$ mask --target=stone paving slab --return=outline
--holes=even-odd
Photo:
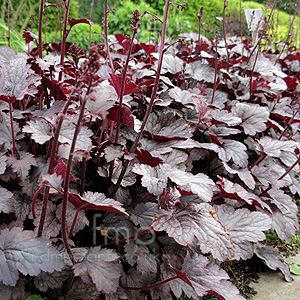
[[[300,300],[300,276],[295,275],[291,274],[294,280],[293,282],[286,282],[281,272],[277,272],[270,270],[270,271],[259,273],[259,278],[258,283],[251,282],[250,286],[258,293],[252,297],[251,300]],[[292,256],[285,258],[285,262],[292,264],[300,264],[300,252],[296,256]]]

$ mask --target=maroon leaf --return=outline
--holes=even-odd
[[[24,29],[23,36],[25,38],[25,42],[28,44],[30,42],[34,40],[38,40],[38,36],[34,34],[30,31],[26,29]]]
[[[88,210],[100,210],[112,212],[121,214],[128,215],[123,207],[121,203],[113,199],[107,198],[104,194],[95,192],[95,193],[88,191],[89,192],[85,192],[83,196],[73,193],[69,193],[69,195],[68,199],[76,209],[81,210],[81,209]]]
[[[298,79],[295,77],[288,76],[282,79],[287,83],[288,89],[295,90],[299,85],[300,84]]]
[[[163,160],[157,157],[153,157],[147,150],[142,149],[139,151],[140,150],[135,150],[135,152],[137,159],[141,162],[139,163],[149,165],[152,167],[159,166],[157,165],[165,163],[163,161]]]
[[[61,176],[65,181],[66,171],[67,167],[63,161],[64,160],[60,160],[54,168],[53,171],[55,173],[59,176]],[[76,181],[73,176],[74,175],[70,174],[70,181],[75,182],[76,182]]]
[[[145,52],[146,52],[149,57],[151,56],[151,53],[156,52],[157,52],[157,47],[154,45],[150,45],[143,43],[140,44],[140,45]]]
[[[109,80],[110,84],[114,87],[119,97],[120,97],[121,93],[121,89],[122,79],[123,75],[110,74],[110,78],[111,77]],[[140,90],[138,86],[132,81],[128,78],[126,78],[125,83],[124,91],[123,96],[133,93],[135,93],[139,91]]]
[[[0,100],[2,100],[8,103],[12,103],[18,100],[17,99],[15,96],[0,95]]]
[[[232,199],[245,202],[249,204],[250,205],[258,206],[270,212],[271,214],[271,210],[269,206],[265,203],[256,195],[252,193],[247,191],[240,185],[236,183],[233,183],[227,179],[218,176],[219,182],[217,182],[217,184],[220,188],[221,189],[221,193],[219,197]]]
[[[130,127],[133,129],[134,129],[134,119],[131,113],[131,109],[124,105],[122,106],[121,119],[121,123]],[[119,107],[120,106],[116,105],[109,109],[108,108],[108,113],[107,118],[116,122],[118,121]]]
[[[126,37],[124,34],[115,34],[115,36],[119,44],[123,47],[126,52],[129,50],[130,45],[130,41],[131,41],[130,37]]]
[[[87,24],[91,26],[93,26],[93,24],[91,20],[85,19],[81,18],[83,19],[79,19],[71,18],[73,19],[68,19],[68,22],[70,26],[70,30],[74,25],[82,23],[84,24]]]

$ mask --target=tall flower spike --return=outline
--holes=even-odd
[[[139,23],[140,18],[140,14],[138,9],[136,9],[133,13],[133,15],[130,27],[136,32],[137,30],[141,25],[141,23]]]

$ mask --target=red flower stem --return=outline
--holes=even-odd
[[[123,99],[125,87],[127,73],[129,61],[131,56],[133,46],[134,42],[134,39],[137,33],[137,30],[134,30],[127,56],[126,61],[124,67],[122,71],[122,78],[120,95],[119,100],[118,116],[116,132],[115,141],[115,143],[118,143],[120,130],[122,115],[122,109]]]
[[[32,202],[32,212],[34,220],[36,218],[35,209],[35,204],[37,197],[41,191],[41,190],[46,186],[42,185],[35,194]]]
[[[57,124],[52,143],[52,147],[50,159],[49,161],[48,174],[52,174],[53,172],[56,154],[58,143],[59,136],[63,121],[64,116],[67,112],[68,107],[71,103],[71,95],[69,99],[66,103],[63,109],[63,111],[57,118]],[[42,235],[43,228],[45,220],[47,207],[47,204],[49,196],[50,187],[46,186],[43,199],[42,212],[40,218],[39,226],[37,235],[38,237]]]
[[[61,66],[64,66],[64,61],[66,49],[67,28],[68,19],[70,4],[71,0],[68,0],[67,5],[64,1],[65,6],[64,9],[64,21],[63,19],[64,24],[63,29],[63,33],[61,45],[61,57],[60,62]],[[63,80],[62,79],[62,77],[63,71],[60,71],[59,76],[59,81]]]
[[[217,49],[217,41],[216,43],[216,47],[214,60],[215,64],[214,68],[215,67],[214,79],[213,92],[211,102],[212,105],[214,100],[216,90],[217,88],[217,70],[218,72],[217,63],[217,54],[218,56]]]
[[[95,4],[94,5],[94,0],[91,0],[90,16],[90,20],[92,21],[92,16],[93,8]],[[91,46],[91,37],[92,27],[90,24],[89,29],[89,49]]]
[[[297,1],[297,6],[294,13],[292,21],[290,23],[289,29],[287,35],[287,37],[285,43],[284,43],[281,51],[274,64],[275,65],[280,59],[280,58],[284,51],[285,47],[288,43],[291,36],[292,36],[291,31],[293,27],[293,24],[295,20],[296,16],[299,11],[299,9],[300,1]]]
[[[108,38],[108,12],[109,14],[108,0],[104,0],[105,2],[104,20],[103,26],[104,30],[105,47],[106,47],[107,54],[110,66],[112,70],[112,72],[114,72],[114,68],[113,63],[110,52]]]
[[[157,287],[158,287],[171,281],[179,278],[178,276],[174,276],[174,277],[169,278],[154,284],[144,287],[122,287],[123,289],[128,290],[134,290],[139,291],[151,289]]]
[[[70,177],[71,173],[71,168],[73,160],[77,138],[80,131],[81,123],[81,122],[83,118],[85,107],[87,100],[87,96],[89,93],[92,83],[92,76],[90,76],[88,87],[85,96],[82,101],[79,115],[75,129],[72,142],[70,149],[67,165],[64,183],[64,190],[62,204],[62,229],[61,227],[62,232],[62,236],[65,247],[69,255],[72,262],[74,263],[75,261],[74,257],[71,250],[70,246],[68,242],[67,229],[67,209],[69,190]]]
[[[44,10],[44,0],[42,0],[40,1],[40,5],[39,22],[39,58],[42,58],[43,57],[42,52],[43,51],[42,48],[43,43],[42,40],[42,26]]]
[[[261,155],[249,169],[249,171],[260,162],[268,155],[264,153],[262,154]]]
[[[130,204],[131,207],[135,206],[140,203],[144,202],[144,200],[145,200],[151,195],[149,192],[147,193],[140,199],[135,202]]]
[[[157,93],[162,65],[164,52],[165,52],[164,48],[166,35],[166,30],[168,14],[170,4],[170,0],[166,0],[163,23],[162,28],[161,40],[160,47],[160,51],[156,76],[149,104],[146,112],[139,132],[136,137],[135,141],[130,150],[129,153],[134,153],[137,147],[139,141],[141,137],[147,121],[154,105],[155,98]],[[114,197],[118,190],[120,186],[122,180],[126,172],[129,163],[128,159],[124,164],[117,182],[114,189],[112,193],[112,197]]]
[[[117,244],[125,243],[130,240],[134,240],[139,237],[147,233],[152,230],[152,227],[149,228],[144,230],[135,235],[132,236],[128,238],[125,238],[121,240],[112,241],[112,242],[102,245],[100,246],[109,246]]]
[[[224,0],[223,14],[223,18],[222,22],[223,26],[223,34],[225,45],[227,57],[227,62],[229,61],[229,57],[228,46],[226,38],[227,34],[226,29],[226,8],[228,5],[228,1],[226,0]]]
[[[85,155],[83,158],[82,165],[81,183],[80,195],[82,196],[84,192],[85,179],[86,175],[86,163],[87,159]]]
[[[84,204],[77,209],[71,226],[68,238],[70,239],[72,237],[74,228],[76,223],[79,212],[86,206],[89,204],[87,203],[85,204]]]
[[[298,158],[288,170],[282,175],[278,178],[278,181],[282,179],[297,165],[300,161],[300,155]],[[262,196],[269,191],[272,187],[271,183],[268,188],[262,192],[261,193],[259,196],[260,197]]]
[[[10,121],[11,126],[12,140],[13,152],[14,156],[18,157],[18,153],[16,147],[15,137],[13,121],[13,115],[12,111],[13,111],[12,101],[9,101],[9,105]]]

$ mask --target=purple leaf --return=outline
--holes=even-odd
[[[157,231],[166,231],[170,237],[172,237],[178,243],[185,246],[190,245],[195,241],[203,243],[212,249],[217,248],[227,258],[235,258],[235,251],[229,235],[219,221],[214,218],[213,212],[208,209],[201,204],[193,204],[183,203],[174,207],[174,210],[161,215],[152,224],[153,229]]]
[[[13,194],[9,191],[6,189],[2,187],[0,187],[0,212],[9,213],[13,211],[14,211],[13,196]]]
[[[295,149],[299,147],[299,143],[292,141],[287,140],[285,141],[280,140],[276,140],[270,137],[266,136],[267,137],[263,137],[258,141],[258,145],[256,147],[260,152],[265,153],[273,157],[280,157],[282,152],[282,151],[286,151],[294,153]]]
[[[30,65],[27,64],[26,58],[22,57],[17,57],[19,58],[12,59],[8,62],[3,64],[0,69],[0,95],[14,97],[18,100],[22,100],[25,95],[33,95],[36,91],[36,89],[31,87],[34,83],[36,83],[39,78],[33,74],[33,73],[30,69]]]
[[[284,259],[283,258],[278,250],[270,246],[263,245],[259,243],[257,243],[255,249],[255,253],[269,268],[273,270],[277,270],[279,269],[284,276],[286,281],[288,282],[292,282],[294,280],[293,279],[290,274],[289,267],[284,263]]]
[[[28,122],[26,126],[24,126],[23,131],[25,133],[30,133],[33,140],[37,143],[42,145],[43,144],[50,140],[53,136],[53,126],[49,126],[51,125],[43,119],[40,119],[36,120],[32,120]]]
[[[236,254],[236,261],[241,259],[245,260],[251,258],[254,252],[252,243],[264,240],[266,239],[264,232],[265,231],[271,228],[272,219],[266,214],[259,212],[252,212],[249,210],[244,208],[235,210],[233,206],[227,205],[222,205],[218,206],[213,206],[216,211],[216,217],[226,229],[229,234],[232,241],[235,246]],[[223,255],[218,249],[208,249],[205,245],[201,245],[201,248],[204,253],[210,251],[215,258],[221,261],[225,259]]]
[[[74,285],[73,283],[71,290],[68,292],[67,297],[68,300],[84,300],[88,299],[91,300],[95,300],[98,298],[99,294],[94,284],[87,284],[83,282],[80,278],[76,278],[74,281]]]
[[[43,292],[47,292],[48,289],[52,289],[61,288],[66,280],[71,277],[71,271],[68,267],[59,272],[56,271],[52,273],[42,271],[38,276],[34,278],[34,284],[36,288]]]
[[[7,164],[11,167],[14,172],[19,176],[21,180],[25,180],[27,177],[29,173],[30,168],[37,165],[37,161],[33,155],[27,152],[19,152],[20,156],[21,157],[17,158],[14,156],[9,156],[7,160]]]
[[[240,125],[244,128],[245,134],[248,134],[252,136],[256,134],[257,132],[261,132],[265,130],[267,128],[265,123],[268,121],[269,117],[269,111],[264,107],[262,107],[258,105],[253,104],[237,103],[232,109],[232,113],[234,114],[241,119],[242,119],[242,124]]]
[[[147,122],[144,130],[149,132],[152,139],[160,141],[167,141],[173,139],[186,139],[193,136],[191,130],[183,119],[178,119],[171,113],[163,114],[159,117],[156,116],[156,114],[152,113],[149,118]]]
[[[232,174],[237,174],[239,177],[249,189],[254,190],[255,188],[255,181],[250,171],[246,168],[241,168],[237,166],[234,164],[230,167],[229,165],[224,162],[223,161],[223,165],[227,172],[231,173]]]
[[[190,191],[199,196],[203,201],[207,202],[211,201],[212,196],[215,189],[215,184],[207,175],[200,173],[196,175],[186,172],[180,170],[172,167],[166,164],[159,165],[153,168],[149,166],[145,165],[141,165],[135,164],[132,171],[142,176],[142,185],[148,189],[149,193],[153,193],[154,195],[159,196],[167,186],[168,178],[179,186],[183,190],[188,192]]]
[[[182,266],[180,270],[186,277],[184,281],[177,279],[170,282],[171,289],[175,292],[176,290],[175,296],[180,297],[181,293],[188,291],[187,286],[190,285],[199,298],[209,293],[219,297],[222,299],[231,300],[245,300],[239,293],[238,289],[229,281],[229,277],[225,271],[220,268],[216,265],[212,264],[207,258],[201,255],[197,254],[191,254],[188,252],[185,257]],[[171,265],[170,266],[175,273],[175,268]]]
[[[116,292],[117,288],[119,285],[119,280],[121,273],[121,271],[116,262],[119,256],[114,250],[110,249],[101,249],[101,246],[90,248],[81,262],[77,263],[73,266],[74,274],[75,276],[79,276],[85,283],[93,282],[99,292],[109,293]]]
[[[240,185],[236,183],[233,183],[227,179],[218,176],[219,182],[216,184],[220,187],[221,191],[221,195],[219,195],[223,198],[227,198],[245,202],[249,204],[250,205],[258,206],[270,212],[271,214],[271,210],[269,206],[265,203],[256,195],[247,191]]]
[[[208,64],[203,64],[199,59],[191,64],[188,64],[187,67],[187,71],[192,77],[194,79],[198,81],[202,81],[210,83],[214,83],[215,70]]]
[[[214,143],[207,144],[209,143],[201,143],[201,147],[215,151],[218,155],[221,160],[225,162],[229,162],[232,159],[235,164],[243,168],[247,167],[248,165],[248,160],[247,149],[245,145],[240,142],[233,140],[224,140],[223,144],[219,145]]]
[[[124,248],[125,252],[126,252],[125,257],[128,263],[133,267],[136,263],[137,265],[137,270],[142,274],[151,272],[156,274],[157,270],[157,263],[156,259],[154,255],[149,253],[149,249],[145,246],[141,245],[137,245],[136,243],[132,241],[128,241]]]
[[[136,206],[133,213],[130,214],[130,217],[133,222],[136,226],[139,225],[142,227],[149,228],[153,222],[154,219],[160,215],[161,215],[162,211],[158,207],[157,203],[152,202],[149,202],[145,203],[141,203],[137,205]]]
[[[24,275],[36,276],[42,271],[48,272],[61,271],[64,265],[61,259],[60,253],[55,249],[49,245],[49,241],[40,237],[36,237],[35,233],[27,230],[23,231],[23,229],[19,227],[15,227],[11,229],[4,228],[0,233],[0,263],[1,267],[0,278],[1,282],[7,285],[14,286],[19,278],[19,271]]]

